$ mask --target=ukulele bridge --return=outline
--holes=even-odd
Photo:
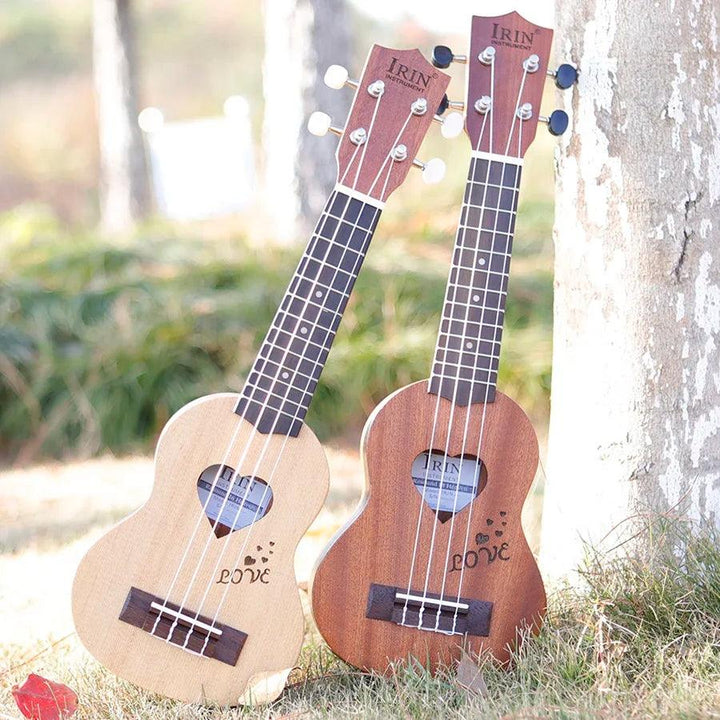
[[[120,620],[141,629],[158,638],[173,644],[190,653],[217,660],[230,665],[236,665],[240,653],[247,638],[247,634],[229,626],[218,622],[143,591],[132,587],[129,592],[119,616]]]
[[[410,591],[396,587],[377,584],[371,584],[368,596],[366,614],[368,618],[388,621],[403,626],[447,634],[489,636],[493,602],[454,597],[452,598],[411,589]]]

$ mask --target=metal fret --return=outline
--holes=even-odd
[[[322,312],[332,313],[340,319],[342,318],[342,314],[330,308],[324,306],[312,300],[303,297],[295,293],[289,288],[288,289],[285,294],[285,299],[296,300],[303,302],[312,307],[318,307]]]
[[[296,376],[308,380],[308,388],[310,382],[315,381],[319,378],[319,376],[309,375],[301,371],[296,368],[284,366],[270,361],[268,364],[272,364],[277,366],[278,370],[281,370],[280,375],[281,380],[283,372],[288,374],[288,378],[283,378],[288,380],[291,372]],[[251,378],[255,375],[259,377],[268,377],[268,375],[261,375],[253,369],[246,380],[246,384],[251,386],[255,384]],[[314,363],[319,367],[320,367],[320,364]]]
[[[433,367],[433,377],[441,378],[444,380],[452,380],[460,382],[477,383],[483,383],[491,382],[497,379],[498,368],[485,368],[477,367],[472,369],[472,375],[462,373],[456,365],[447,364],[451,372],[447,372],[443,370],[439,371]],[[478,373],[483,373],[486,377],[478,377]]]
[[[466,335],[459,335],[442,331],[438,334],[445,337],[451,337],[465,340],[467,343],[479,338],[475,337]],[[490,342],[500,344],[501,340],[493,340],[482,338],[481,340],[484,342]],[[502,326],[496,326],[496,329],[502,329]],[[444,318],[443,321],[447,319],[448,318]]]
[[[313,392],[306,390],[298,390],[292,386],[288,386],[290,390],[308,396],[307,399],[293,400],[287,395],[282,395],[272,391],[272,390],[259,387],[251,382],[245,383],[252,393],[248,397],[252,400],[259,402],[267,402],[267,398],[276,399],[285,406],[290,405],[300,408],[305,403],[309,403],[312,398]],[[257,397],[262,394],[265,397]],[[312,381],[317,382],[317,378]],[[276,408],[273,404],[271,407]]]
[[[469,370],[474,372],[497,373],[499,368],[493,366],[494,363],[488,368],[476,365],[468,365],[461,363],[455,363],[444,360],[435,360],[433,365],[446,365],[454,369],[463,370]],[[499,356],[491,355],[483,355],[483,357],[493,360],[496,364],[499,359]]]

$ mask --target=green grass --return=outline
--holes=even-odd
[[[125,243],[110,243],[87,233],[69,234],[43,213],[20,210],[0,217],[0,404],[0,451],[7,458],[90,455],[109,449],[116,452],[148,450],[170,415],[187,402],[205,393],[240,389],[301,253],[301,248],[252,248],[241,237],[207,240],[165,227],[149,228]],[[307,419],[322,439],[357,430],[376,403],[396,388],[428,375],[444,292],[451,237],[432,235],[418,243],[408,242],[424,231],[415,227],[394,242],[386,240],[372,248],[356,286]],[[552,286],[548,254],[543,244],[520,252],[513,274],[499,384],[538,418],[546,412],[549,387]],[[442,254],[442,262],[427,260],[427,252]],[[393,237],[392,215],[386,237]]]
[[[590,556],[582,573],[582,588],[557,590],[549,598],[549,616],[538,637],[526,639],[509,672],[486,662],[481,669],[488,690],[485,696],[474,694],[457,685],[451,669],[433,678],[418,664],[401,665],[388,677],[363,674],[337,660],[312,630],[285,693],[275,703],[263,708],[218,709],[187,706],[148,694],[111,675],[76,649],[76,640],[70,639],[3,677],[4,683],[20,682],[33,668],[72,686],[80,696],[79,720],[134,717],[155,720],[167,718],[398,718],[519,718],[710,718],[720,716],[720,541],[715,531],[697,533],[689,542],[687,525],[656,523],[647,529],[648,551],[642,558],[605,560]],[[0,701],[0,710],[11,712],[12,702],[6,693]]]

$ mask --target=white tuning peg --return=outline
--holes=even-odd
[[[310,115],[307,126],[310,133],[320,137],[326,135],[331,125],[331,117],[327,114],[317,110]]]
[[[439,182],[444,178],[446,167],[444,161],[439,158],[434,158],[425,163],[417,159],[413,160],[413,165],[417,167],[421,168],[423,180],[427,184],[434,184]]]
[[[343,133],[342,129],[331,126],[331,119],[329,115],[320,111],[316,111],[311,114],[308,120],[307,126],[310,133],[316,136],[321,137],[327,134],[329,131],[339,136]]]
[[[441,133],[444,138],[455,138],[463,131],[464,123],[464,117],[461,113],[453,112],[442,118]]]
[[[349,74],[347,69],[340,65],[331,65],[328,68],[324,76],[324,81],[325,85],[333,89],[341,89],[346,85],[357,88],[358,84],[357,81],[349,79]]]

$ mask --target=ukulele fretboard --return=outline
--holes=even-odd
[[[452,262],[430,381],[429,391],[461,405],[480,402],[493,402],[495,395],[511,254],[521,170],[519,161],[509,157],[507,162],[475,156],[471,161]]]
[[[381,212],[380,208],[336,190],[331,195],[282,301],[245,384],[235,412],[253,424],[259,432],[296,436],[300,430],[355,281],[359,272]]]

